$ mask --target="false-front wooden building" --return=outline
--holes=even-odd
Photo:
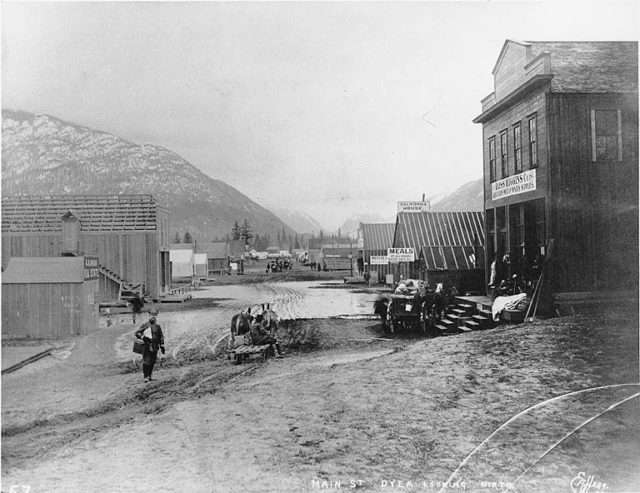
[[[413,253],[413,261],[401,261],[391,266],[396,280],[412,278],[425,280],[433,288],[437,282],[442,282],[447,286],[455,286],[459,292],[477,291],[483,287],[484,243],[485,239],[483,213],[479,211],[451,212],[398,212],[394,233],[393,248],[401,250],[410,249]]]
[[[516,274],[529,277],[549,254],[547,287],[553,292],[638,287],[638,54],[636,42],[522,42],[506,40],[493,70],[494,91],[482,101],[482,113],[473,120],[483,126],[484,191],[487,240],[487,275],[493,258],[497,258],[498,270],[502,278]]]
[[[2,265],[3,271],[12,257],[50,257],[92,255],[98,258],[99,265],[100,301],[118,300],[121,290],[140,290],[147,296],[154,299],[170,289],[170,276],[168,226],[169,211],[157,203],[152,195],[65,195],[61,196],[3,196],[2,201]]]

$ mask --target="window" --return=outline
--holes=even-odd
[[[501,133],[500,138],[501,161],[501,165],[502,177],[503,178],[508,176],[508,164],[507,145],[508,147],[507,140],[507,132],[506,130]]]
[[[514,150],[514,154],[515,174],[520,173],[522,170],[521,144],[521,130],[520,123],[518,123],[513,127]]]
[[[489,164],[490,178],[490,182],[494,182],[496,179],[496,156],[495,137],[491,137],[489,140]]]
[[[592,159],[592,161],[607,161],[622,160],[621,110],[591,110]]]
[[[529,164],[531,169],[538,167],[537,150],[537,118],[535,114],[534,116],[530,117],[528,121],[529,139]]]

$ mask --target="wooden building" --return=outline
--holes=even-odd
[[[395,223],[360,223],[358,233],[358,243],[359,255],[363,257],[364,270],[369,273],[371,282],[373,283],[386,281],[386,276],[391,273],[390,270],[387,257],[387,250],[393,246],[393,239],[395,227]]]
[[[58,338],[76,335],[84,335],[98,329],[99,309],[99,274],[97,257],[82,256],[78,257],[12,257],[2,275],[2,338]]]
[[[168,226],[169,213],[167,209],[159,205],[151,195],[61,195],[57,196],[2,196],[2,269],[6,267],[12,257],[39,257],[80,256],[86,253],[97,257],[99,261],[100,283],[100,301],[118,300],[121,290],[138,290],[154,300],[169,289],[170,284]]]
[[[353,270],[357,270],[353,264],[357,250],[355,244],[353,248],[323,247],[319,255],[322,268],[322,270],[329,271],[346,270],[350,271]]]
[[[494,91],[482,101],[482,113],[473,120],[483,126],[484,191],[487,240],[487,275],[492,258],[497,258],[500,278],[518,274],[526,278],[537,272],[552,244],[553,250],[547,262],[549,275],[546,286],[551,292],[586,291],[638,286],[638,59],[637,42],[522,42],[506,40],[493,70]]]
[[[482,212],[402,212],[398,213],[394,232],[393,249],[413,249],[413,261],[401,262],[391,266],[395,280],[412,278],[426,280],[433,288],[437,282],[443,282],[448,286],[454,286],[461,292],[482,290],[483,286],[484,244],[485,240],[484,229],[484,217]]]
[[[216,242],[202,243],[198,242],[196,245],[196,253],[203,253],[207,255],[207,278],[213,278],[213,277],[227,274],[229,266],[229,247],[227,242]]]

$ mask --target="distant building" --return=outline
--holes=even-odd
[[[494,91],[482,101],[482,113],[473,120],[483,126],[484,187],[487,240],[486,270],[496,257],[503,277],[519,274],[525,277],[531,276],[552,247],[550,277],[544,284],[554,292],[638,287],[638,51],[636,42],[523,42],[506,40],[493,70]]]
[[[59,195],[55,196],[2,196],[2,265],[3,271],[12,257],[50,257],[91,255],[98,258],[100,301],[118,300],[122,290],[137,290],[154,299],[170,289],[168,226],[169,212],[150,195]]]
[[[229,247],[227,242],[214,242],[204,243],[198,242],[196,245],[196,253],[203,253],[207,255],[207,277],[212,278],[220,275],[227,274],[229,266]]]
[[[173,281],[186,280],[192,280],[195,275],[195,262],[194,251],[195,247],[194,243],[170,243],[170,250],[171,276]]]

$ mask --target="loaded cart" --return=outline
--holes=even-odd
[[[394,333],[399,330],[408,330],[415,331],[420,330],[423,332],[427,332],[427,312],[425,309],[425,300],[418,296],[396,294],[390,295],[390,301],[387,313],[388,323],[391,332]]]

